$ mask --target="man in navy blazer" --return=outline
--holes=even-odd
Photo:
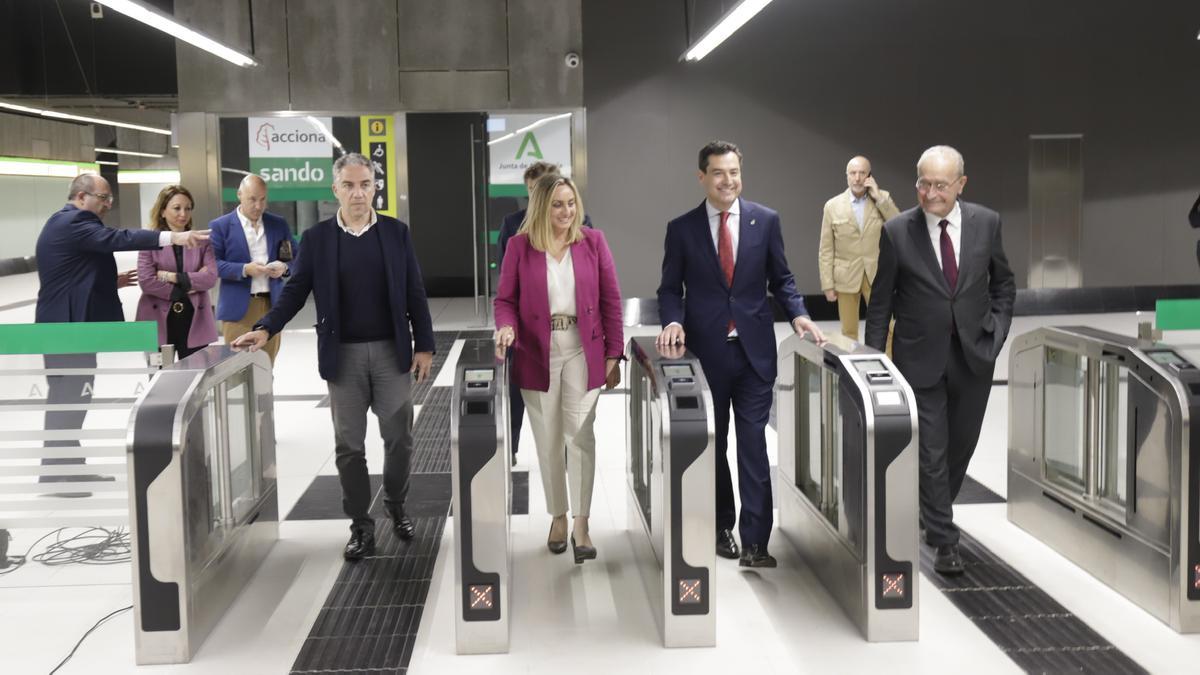
[[[335,452],[345,514],[352,520],[351,536],[343,555],[349,561],[375,554],[374,522],[369,513],[372,496],[365,454],[366,415],[369,408],[376,414],[384,444],[383,488],[385,509],[393,521],[393,532],[402,539],[412,539],[416,529],[403,509],[409,483],[413,414],[410,373],[415,371],[417,384],[429,377],[435,344],[431,316],[408,225],[372,210],[375,187],[372,161],[358,153],[348,153],[333,163],[334,192],[341,206],[333,218],[320,222],[302,234],[298,259],[276,305],[247,333],[231,344],[259,350],[303,307],[310,293],[316,300],[318,364],[321,377],[327,381],[335,436]]]
[[[287,223],[282,217],[266,212],[268,185],[259,175],[251,174],[244,177],[237,190],[239,206],[210,223],[211,241],[221,282],[216,318],[222,322],[222,333],[227,344],[248,331],[275,305],[290,271],[297,247]],[[280,345],[280,335],[276,333],[265,346],[273,364]]]
[[[125,321],[118,288],[137,284],[136,269],[118,274],[113,251],[154,249],[175,244],[191,247],[199,246],[209,238],[205,231],[159,232],[147,229],[116,229],[105,226],[101,220],[111,207],[114,199],[109,183],[99,175],[85,173],[76,177],[70,184],[67,204],[48,219],[37,241],[36,252],[40,284],[35,311],[35,322],[47,323]],[[47,404],[73,404],[90,403],[93,375],[48,375]],[[47,354],[45,360],[47,370],[66,368],[96,368],[95,353]],[[87,410],[45,412],[45,430],[80,429]],[[90,478],[81,476],[42,476],[40,482],[82,481]],[[42,459],[43,464],[84,464],[84,459],[68,458]],[[78,441],[46,441],[46,447],[79,446]],[[86,493],[62,493],[63,496],[86,496]]]
[[[680,351],[683,343],[699,358],[713,397],[717,448],[716,483],[717,554],[731,559],[740,557],[732,532],[736,514],[730,472],[726,456],[731,403],[735,420],[741,506],[739,529],[743,548],[739,565],[749,567],[775,567],[776,561],[766,550],[773,523],[773,504],[765,432],[773,397],[777,352],[772,311],[767,291],[781,304],[798,334],[812,333],[820,343],[825,337],[808,315],[786,262],[778,213],[766,207],[740,198],[742,152],[732,143],[714,140],[699,152],[699,181],[707,195],[703,204],[668,223],[660,284],[657,294],[662,325],[657,344],[665,351]]]

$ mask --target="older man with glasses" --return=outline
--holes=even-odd
[[[935,570],[944,575],[962,574],[963,568],[958,549],[959,532],[953,522],[952,505],[959,492],[978,439],[991,388],[995,362],[1010,329],[1016,285],[1001,242],[1001,218],[995,211],[959,199],[967,181],[962,154],[948,146],[934,146],[925,151],[918,160],[916,189],[919,205],[886,222],[880,241],[879,263],[867,312],[865,344],[883,351],[890,321],[894,317],[894,362],[914,389],[918,414],[920,446],[920,508],[926,543],[936,549]]]
[[[154,249],[174,245],[196,248],[208,240],[208,231],[159,232],[147,229],[118,229],[105,226],[101,220],[111,208],[114,198],[109,183],[99,175],[85,173],[76,177],[70,184],[67,204],[48,219],[37,241],[36,252],[40,285],[35,312],[35,321],[39,323],[90,322],[118,322],[124,320],[124,312],[117,292],[119,288],[137,284],[136,269],[118,274],[113,251]],[[47,404],[77,404],[90,402],[92,375],[49,375]],[[87,410],[45,412],[45,430],[80,429]],[[45,355],[46,368],[96,368],[95,353]],[[71,482],[97,479],[93,476],[55,476],[41,476],[41,482]],[[43,464],[85,464],[82,458],[43,459]],[[79,446],[78,441],[47,441],[45,446]],[[84,493],[59,493],[55,496],[88,496]]]

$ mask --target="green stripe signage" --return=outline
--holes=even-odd
[[[88,322],[64,323],[0,324],[0,354],[8,355],[25,354],[57,354],[123,352],[155,352],[159,351],[157,324],[150,321],[134,322]]]

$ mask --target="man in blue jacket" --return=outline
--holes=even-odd
[[[275,304],[290,272],[297,246],[286,221],[277,215],[266,212],[268,186],[260,176],[252,174],[244,177],[236,192],[240,206],[210,223],[211,241],[221,282],[216,318],[222,322],[222,332],[226,344],[249,331]],[[275,334],[264,347],[274,364],[280,344],[280,334]]]
[[[415,372],[417,384],[429,377],[435,345],[431,315],[408,226],[394,218],[377,214],[371,207],[376,189],[371,161],[359,153],[347,153],[333,164],[333,189],[340,206],[334,218],[320,222],[303,234],[298,259],[276,305],[251,331],[233,341],[233,346],[260,349],[302,308],[311,292],[316,302],[319,374],[327,383],[334,426],[336,463],[342,489],[344,513],[352,520],[351,537],[343,552],[346,560],[357,560],[375,553],[374,521],[368,513],[372,498],[365,453],[366,415],[369,407],[377,416],[384,443],[383,491],[385,508],[393,522],[393,532],[402,539],[412,539],[416,529],[403,509],[409,483],[413,414],[410,373]]]
[[[137,284],[136,269],[119,274],[112,252],[153,249],[176,244],[194,248],[208,240],[208,231],[160,232],[147,229],[116,229],[105,226],[101,221],[111,208],[114,198],[109,183],[99,175],[85,173],[76,177],[70,184],[67,204],[48,219],[37,241],[36,252],[40,286],[35,311],[36,323],[97,322],[124,321],[124,314],[118,294],[118,288]],[[48,375],[47,403],[53,405],[74,405],[90,403],[93,375]],[[94,353],[45,355],[46,369],[95,369],[97,360]],[[81,429],[86,415],[86,410],[45,412],[45,430]],[[40,482],[71,482],[97,479],[92,476],[42,476]],[[86,463],[80,458],[50,458],[41,460],[44,465]],[[46,447],[70,447],[80,445],[76,440],[46,441]],[[87,493],[60,493],[60,496],[87,496]]]
[[[778,214],[767,207],[739,198],[742,189],[741,152],[733,143],[714,141],[701,148],[699,155],[699,181],[706,193],[706,201],[668,224],[658,299],[662,329],[656,342],[666,351],[684,344],[699,358],[712,394],[715,416],[717,553],[723,557],[739,558],[738,546],[732,534],[736,514],[729,467],[726,456],[731,403],[735,420],[741,513],[738,522],[742,545],[740,567],[776,567],[776,561],[766,550],[773,523],[773,503],[765,435],[777,372],[777,348],[768,290],[785,311],[796,334],[811,332],[820,343],[825,337],[808,315],[786,262]]]

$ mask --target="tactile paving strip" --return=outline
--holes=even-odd
[[[962,531],[959,544],[965,571],[961,576],[946,577],[933,570],[933,549],[921,545],[921,568],[923,573],[1016,664],[1028,673],[1071,673],[1141,674],[1147,671],[975,539]]]
[[[432,382],[446,362],[446,357],[456,338],[477,336],[472,333],[440,332],[435,334],[436,350],[430,379],[413,389],[413,403],[423,406],[413,430],[414,438],[410,496],[415,496],[418,483],[430,487],[418,510],[414,502],[411,515],[418,535],[407,543],[394,536],[389,520],[382,516],[377,523],[377,556],[344,565],[291,669],[292,674],[361,672],[376,673],[405,673],[410,662],[452,496],[444,487],[449,485],[450,463],[450,387],[432,387]],[[380,516],[381,499],[377,493],[372,514]],[[479,337],[491,336],[491,332],[477,331]]]

